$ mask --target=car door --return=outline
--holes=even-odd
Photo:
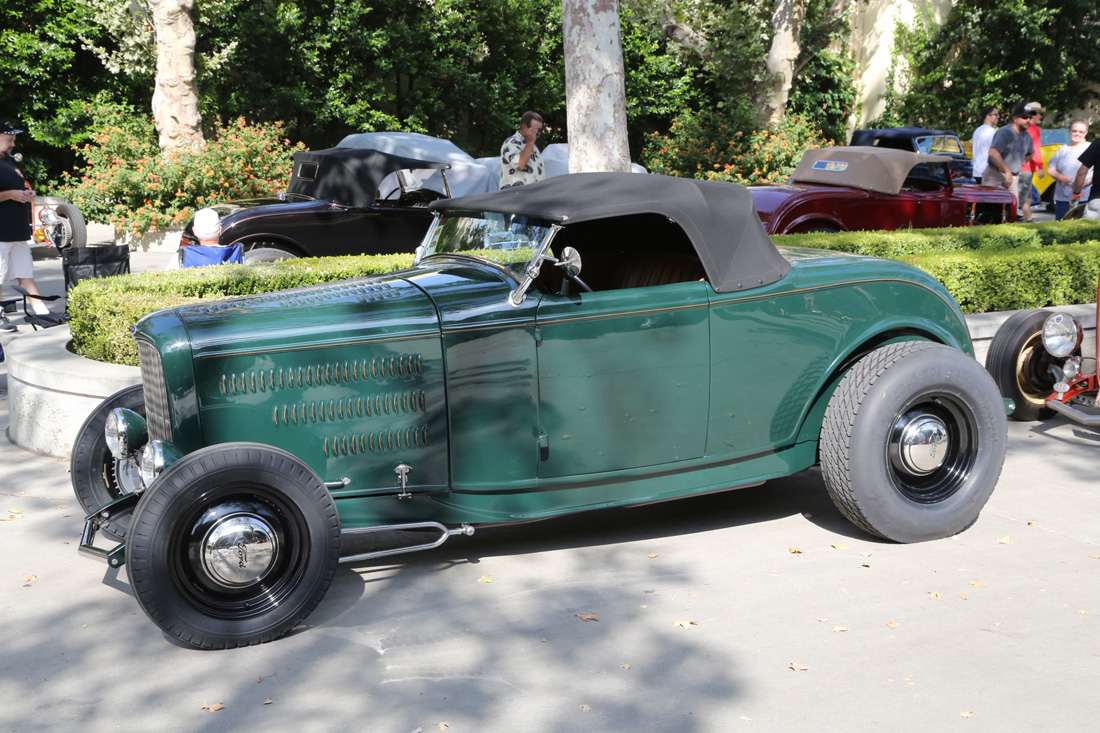
[[[690,282],[568,295],[545,295],[538,308],[536,333],[539,382],[540,458],[538,476],[544,478],[591,474],[670,463],[702,456],[706,443],[710,372],[707,283]]]

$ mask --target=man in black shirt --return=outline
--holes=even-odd
[[[9,278],[13,278],[29,293],[38,294],[37,286],[33,278],[33,262],[30,249],[32,204],[34,193],[27,187],[22,173],[11,156],[15,143],[16,136],[22,132],[9,121],[0,121],[0,295],[2,295],[2,283]],[[17,327],[0,311],[0,331],[18,331]],[[40,301],[35,301],[36,311],[41,309]]]

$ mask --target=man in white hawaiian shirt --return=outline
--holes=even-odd
[[[542,180],[545,175],[545,169],[541,154],[535,142],[543,129],[543,120],[537,112],[527,111],[522,115],[520,128],[516,133],[503,142],[501,153],[502,170],[499,188],[504,189],[532,183]]]

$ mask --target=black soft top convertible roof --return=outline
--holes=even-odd
[[[380,184],[387,175],[396,171],[410,169],[445,169],[449,167],[449,162],[411,158],[373,150],[350,148],[332,148],[315,151],[296,152],[293,156],[293,171],[286,191],[349,206],[369,206],[375,203]]]
[[[790,265],[779,253],[764,230],[748,190],[737,184],[633,173],[577,173],[551,178],[537,183],[490,193],[431,202],[430,208],[438,210],[482,211],[522,215],[549,222],[568,224],[639,214],[654,213],[664,215],[681,227],[693,245],[714,289],[721,293],[741,290],[775,282],[789,270]]]

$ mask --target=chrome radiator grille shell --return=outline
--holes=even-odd
[[[146,418],[150,439],[161,440],[172,440],[171,422],[169,412],[167,392],[160,353],[150,342],[139,338],[137,343],[146,410]]]

